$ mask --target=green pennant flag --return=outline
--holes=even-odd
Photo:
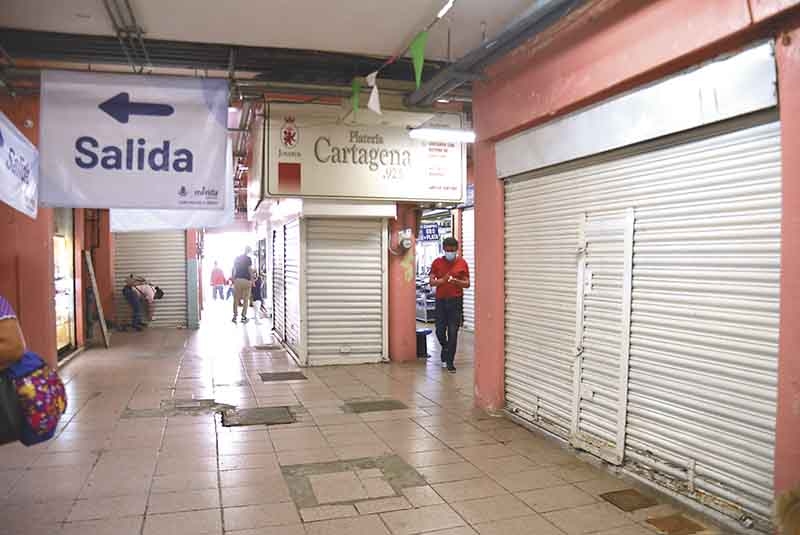
[[[409,47],[409,49],[412,59],[415,75],[416,87],[418,90],[421,84],[422,73],[425,57],[425,51],[428,35],[428,31],[421,31],[414,39]]]
[[[359,78],[354,78],[352,82],[352,92],[351,101],[352,105],[353,113],[356,114],[360,104],[360,94],[362,86],[361,79]]]

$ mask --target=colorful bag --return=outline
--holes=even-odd
[[[28,446],[43,442],[53,437],[58,423],[66,408],[67,403],[65,388],[56,371],[48,367],[39,356],[31,352],[26,352],[19,362],[9,367],[6,373],[13,380],[23,417],[20,441]]]

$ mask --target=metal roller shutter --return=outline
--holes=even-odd
[[[464,291],[463,305],[464,323],[464,328],[470,331],[474,331],[475,313],[475,274],[474,270],[475,264],[475,249],[474,245],[475,227],[474,209],[470,208],[462,211],[462,241],[461,245],[463,257],[467,263],[470,270],[470,276],[471,286]]]
[[[385,263],[384,240],[385,222],[380,220],[332,219],[306,219],[306,266],[307,280],[306,293],[308,317],[308,357],[310,365],[378,362],[383,359],[385,351],[384,343]]]
[[[605,440],[607,447],[624,447],[626,468],[732,516],[752,518],[764,530],[769,523],[773,493],[773,459],[776,402],[781,200],[780,127],[773,114],[761,114],[615,153],[506,181],[506,397],[509,410],[580,445],[579,429]],[[594,219],[617,215],[628,209],[634,209],[634,222],[629,368],[615,366],[610,358],[615,340],[624,340],[625,332],[610,330],[625,314],[616,298],[594,314],[577,300],[576,269],[584,245],[591,256],[591,236],[582,237],[580,229]],[[587,392],[580,380],[588,366],[597,375]],[[588,361],[592,328],[598,353]],[[582,406],[589,398],[605,408]],[[586,330],[576,329],[576,315]],[[625,258],[615,260],[617,273]],[[628,418],[613,418],[614,410]]]
[[[185,231],[114,233],[114,263],[115,281],[114,294],[116,323],[131,324],[131,309],[121,292],[126,278],[132,273],[144,277],[153,284],[159,286],[165,293],[164,298],[156,302],[152,326],[163,327],[186,326],[188,321],[187,310],[187,269]]]
[[[286,224],[285,229],[285,304],[286,308],[285,323],[286,332],[285,339],[288,346],[299,356],[301,352],[301,324],[301,318],[300,311],[301,307],[300,276],[300,256],[301,252],[300,241],[300,220],[296,219]]]
[[[272,251],[272,267],[273,329],[279,342],[283,342],[285,339],[286,312],[285,289],[285,226],[278,226],[273,230]]]

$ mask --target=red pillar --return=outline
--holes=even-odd
[[[800,97],[796,90],[800,85],[800,26],[778,38],[776,46],[776,56],[779,78],[780,112],[782,135],[782,199],[780,321],[778,379],[778,407],[776,427],[775,476],[775,493],[782,493],[800,483],[800,153],[797,149],[800,138]]]
[[[476,304],[475,333],[475,369],[474,390],[476,405],[490,411],[502,409],[504,405],[504,194],[502,183],[496,176],[494,143],[482,141],[474,146],[475,168],[475,292]]]
[[[416,277],[415,244],[411,248],[399,256],[389,253],[389,356],[392,361],[412,361],[416,359],[416,311],[415,307],[416,295]],[[416,241],[417,224],[416,206],[404,204],[397,204],[397,218],[389,223],[390,241],[393,249],[397,250],[398,232],[404,229],[411,228]]]
[[[35,220],[0,202],[0,233],[3,237],[0,249],[0,292],[14,307],[25,335],[28,348],[40,355],[54,367],[56,362],[56,343],[54,297],[54,265],[52,239],[53,229],[53,210],[40,207]],[[2,95],[0,99],[0,109],[12,122],[34,145],[38,145],[39,97],[12,97]]]

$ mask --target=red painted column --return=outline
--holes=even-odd
[[[54,292],[54,264],[52,238],[54,224],[52,210],[40,207],[35,220],[0,202],[0,233],[2,240],[0,251],[0,292],[14,307],[25,335],[28,348],[40,355],[53,367],[56,363],[56,346]],[[0,109],[12,122],[34,145],[38,145],[39,101],[37,97],[11,97],[0,94]]]
[[[411,248],[399,256],[389,253],[389,319],[389,358],[394,361],[412,361],[416,359],[416,277],[415,244]],[[417,217],[415,205],[397,204],[397,218],[389,222],[390,242],[392,249],[398,252],[398,232],[410,227],[416,241],[417,225]]]
[[[504,403],[504,238],[504,192],[502,184],[496,175],[494,143],[482,141],[474,145],[475,163],[475,329],[475,369],[474,390],[476,405],[490,411],[503,409]],[[480,122],[476,116],[476,125],[480,136]]]
[[[115,317],[114,296],[114,250],[113,237],[110,228],[110,210],[104,209],[98,212],[99,219],[98,224],[99,228],[98,237],[99,241],[93,252],[93,260],[98,289],[106,321]],[[115,290],[121,291],[121,288]]]
[[[776,493],[782,493],[800,483],[800,153],[797,149],[800,138],[800,96],[796,91],[800,84],[800,25],[780,38],[776,44],[776,57],[779,78],[780,112],[782,135],[782,200],[780,318],[778,381],[778,409],[776,426],[775,479]]]

